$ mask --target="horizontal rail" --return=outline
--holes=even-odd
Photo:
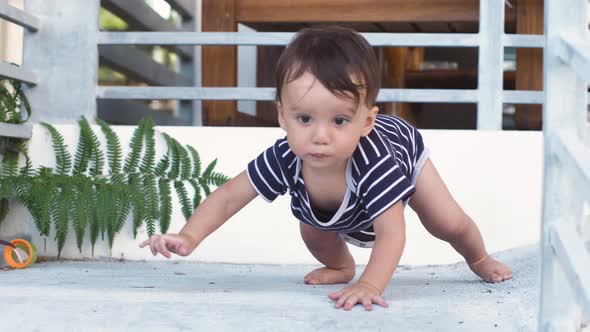
[[[32,32],[38,31],[40,24],[40,19],[22,10],[9,5],[5,2],[0,2],[0,18],[4,19],[8,21],[23,27]]]
[[[295,33],[265,32],[179,32],[175,33],[169,32],[100,32],[98,40],[98,45],[235,45],[244,45],[253,46],[257,45],[276,46],[282,46],[288,44],[293,37]],[[361,33],[374,47],[399,46],[453,47],[479,47],[479,34],[437,33]],[[533,35],[504,35],[503,40],[505,47],[542,48],[544,44],[544,37]]]
[[[29,84],[34,85],[38,84],[38,80],[37,75],[31,72],[24,70],[20,67],[4,62],[0,62],[0,77],[12,79],[23,82]]]
[[[262,100],[271,101],[275,99],[275,88],[236,88],[214,87],[206,88],[184,87],[116,87],[104,86],[97,89],[97,97],[101,99],[168,99],[191,100]],[[395,101],[406,102],[430,102],[475,103],[477,100],[477,94],[476,90],[445,90],[423,89],[381,89],[377,98],[377,102],[391,102]]]
[[[288,44],[293,37],[295,33],[254,32],[179,32],[175,33],[167,32],[100,32],[98,39],[98,45],[127,45],[131,44],[140,45],[253,45],[281,46]],[[416,46],[477,47],[479,38],[477,34],[436,34],[426,33],[409,35],[402,33],[365,33],[361,35],[366,37],[370,44],[374,46]]]
[[[568,221],[559,221],[551,224],[548,229],[550,242],[561,265],[564,269],[568,280],[576,291],[574,293],[582,307],[583,311],[586,317],[590,317],[590,265],[587,263],[590,262],[590,256],[585,246],[581,235],[575,229],[576,225]]]
[[[191,100],[250,100],[271,101],[275,99],[275,88],[229,87],[209,87],[205,88],[185,87],[134,87],[102,86],[97,88],[97,97],[103,99],[168,99]],[[460,89],[381,89],[377,97],[377,102],[415,102],[468,103],[477,103],[477,90]],[[503,102],[517,104],[543,104],[543,91],[503,91]]]
[[[582,38],[572,36],[568,34],[565,34],[561,36],[559,51],[560,50],[559,54],[560,59],[573,68],[579,76],[587,82],[590,82],[590,38],[587,33],[582,40]]]
[[[502,38],[502,42],[504,47],[524,48],[543,48],[545,44],[545,39],[544,35],[534,35],[512,34],[504,34]]]
[[[574,132],[564,130],[557,133],[553,139],[554,143],[553,149],[557,154],[557,158],[562,161],[565,170],[574,180],[578,188],[583,191],[582,197],[590,197],[590,148],[585,145],[580,137]]]
[[[0,137],[10,137],[15,138],[30,139],[32,136],[32,125],[27,123],[28,124],[18,124],[0,123]]]
[[[531,91],[521,90],[517,91],[509,90],[503,90],[503,103],[514,104],[543,104],[544,100],[544,95],[543,91]]]

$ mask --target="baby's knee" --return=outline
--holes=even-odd
[[[449,214],[445,216],[441,217],[441,219],[434,228],[433,232],[435,236],[448,242],[452,242],[461,237],[462,237],[465,232],[468,228],[469,224],[471,221],[469,217],[463,213],[459,214]]]

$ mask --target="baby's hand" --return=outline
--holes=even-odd
[[[352,285],[346,287],[338,292],[329,294],[328,297],[336,302],[335,308],[343,308],[345,310],[351,310],[353,306],[358,303],[363,305],[368,312],[373,308],[372,303],[377,304],[385,308],[389,306],[380,294],[381,292],[375,287],[366,282],[360,281]]]
[[[191,248],[190,241],[186,236],[179,234],[154,234],[147,240],[141,243],[138,247],[143,248],[149,245],[151,252],[155,256],[159,253],[168,258],[172,257],[171,256],[170,252],[177,254],[181,256],[187,256],[194,250]]]

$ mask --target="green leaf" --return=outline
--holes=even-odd
[[[192,210],[190,201],[188,197],[188,194],[184,185],[183,182],[179,181],[175,181],[174,184],[179,200],[181,207],[182,212],[186,220],[188,220],[192,213]]]
[[[0,226],[8,214],[9,208],[9,202],[7,198],[4,198],[0,199]]]
[[[169,228],[171,222],[172,212],[172,203],[170,185],[170,181],[164,178],[161,178],[158,183],[159,187],[160,197],[160,231],[162,234],[166,234]]]
[[[66,145],[65,145],[63,137],[54,127],[47,123],[40,123],[47,128],[51,135],[53,141],[53,145],[55,153],[56,161],[56,170],[58,174],[68,174],[72,166],[71,161],[71,157]]]
[[[145,146],[146,148],[142,163],[140,167],[141,172],[146,173],[153,173],[154,168],[155,156],[156,152],[155,151],[154,126],[154,123],[150,116],[145,122],[145,128],[144,132]]]
[[[192,178],[196,178],[200,177],[201,169],[201,160],[199,155],[195,148],[189,145],[187,147],[192,157],[193,165],[193,169]]]
[[[143,148],[143,140],[145,128],[145,120],[141,120],[139,124],[135,130],[130,143],[130,148],[131,152],[129,154],[124,167],[124,171],[127,173],[135,172],[137,168],[139,160],[141,156]]]
[[[97,123],[100,125],[101,129],[104,134],[106,139],[107,153],[107,157],[109,165],[110,172],[116,174],[121,172],[122,150],[119,138],[116,134],[110,127],[107,123],[100,119],[97,119]]]

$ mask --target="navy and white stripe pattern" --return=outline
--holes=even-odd
[[[296,218],[319,229],[350,234],[362,241],[374,241],[374,233],[371,226],[377,216],[398,201],[407,201],[415,190],[411,180],[415,165],[424,149],[422,138],[416,129],[400,118],[378,114],[374,128],[369,135],[360,139],[359,144],[348,163],[346,173],[348,188],[340,208],[336,211],[324,212],[317,211],[311,206],[300,171],[302,161],[290,150],[286,138],[280,139],[273,145],[248,164],[248,175],[256,191],[266,200],[271,202],[278,196],[289,192],[291,196],[291,209]]]

